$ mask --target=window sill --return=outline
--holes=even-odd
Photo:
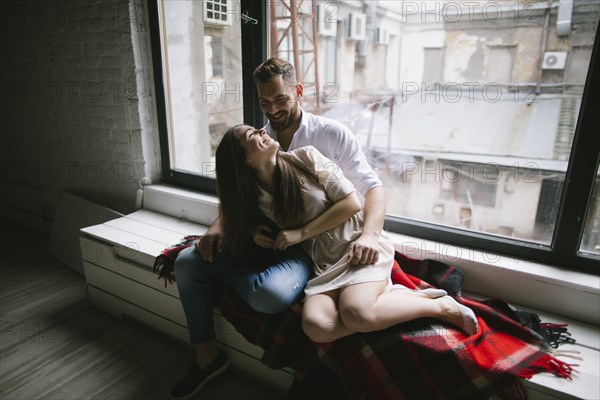
[[[596,325],[600,325],[600,277],[582,272],[563,270],[557,267],[473,249],[459,247],[394,233],[389,233],[397,251],[415,259],[431,259],[456,266],[464,272],[465,276],[463,291],[489,298],[499,298],[519,305]]]
[[[388,232],[397,251],[416,259],[431,259],[454,265],[465,272],[464,292],[489,298],[500,298],[517,305],[600,326],[600,277],[582,272],[562,270],[556,267],[467,248],[459,247],[394,233]],[[143,208],[163,213],[177,218],[209,226],[217,216],[218,201],[216,196],[197,192],[165,184],[155,184],[144,188]]]

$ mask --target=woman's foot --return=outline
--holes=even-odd
[[[470,336],[476,333],[478,329],[478,324],[477,319],[473,311],[469,308],[459,303],[453,298],[450,296],[445,296],[439,299],[443,302],[443,316],[441,319],[460,328]]]

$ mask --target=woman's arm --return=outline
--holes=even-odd
[[[284,250],[288,247],[332,229],[345,222],[361,210],[361,204],[355,192],[353,192],[335,203],[329,208],[317,217],[303,226],[299,228],[291,230],[284,230],[280,232],[275,240],[274,245],[274,249]]]

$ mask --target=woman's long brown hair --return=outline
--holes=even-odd
[[[247,155],[240,141],[235,134],[235,127],[231,127],[224,135],[216,151],[217,192],[220,202],[220,210],[224,233],[228,248],[237,260],[250,260],[253,256],[254,243],[252,237],[252,232],[263,219],[259,206],[259,196],[258,171],[247,163]],[[278,154],[274,175],[273,211],[277,224],[286,229],[296,228],[304,221],[305,211],[305,197],[302,190],[302,180],[311,177],[287,155]]]

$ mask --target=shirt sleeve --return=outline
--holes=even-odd
[[[329,132],[325,137],[329,138],[330,142],[331,154],[335,155],[333,160],[341,167],[345,175],[354,185],[360,194],[365,197],[368,191],[375,187],[382,186],[382,183],[378,176],[369,164],[363,152],[360,144],[352,132],[344,126],[339,126],[337,124],[328,126]]]
[[[334,203],[346,197],[350,194],[356,191],[354,186],[344,175],[343,171],[337,164],[326,157],[313,146],[307,146],[292,151],[298,158],[314,175],[317,179],[319,183],[324,189],[329,199]]]

